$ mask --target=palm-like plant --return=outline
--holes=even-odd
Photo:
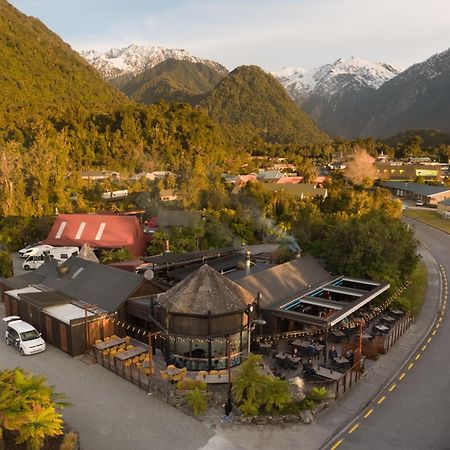
[[[206,411],[207,405],[207,399],[206,392],[198,388],[193,389],[189,391],[189,392],[186,396],[186,401],[192,409],[195,416],[203,415]]]
[[[55,436],[62,433],[62,422],[61,415],[55,411],[55,407],[60,408],[68,405],[62,401],[63,396],[54,392],[54,387],[45,385],[45,378],[25,372],[20,369],[0,371],[0,428],[18,432],[20,442],[28,442],[30,447],[37,450],[47,436]]]
[[[26,442],[30,450],[37,450],[41,449],[46,437],[53,437],[63,434],[63,423],[62,416],[56,412],[54,407],[50,405],[43,407],[38,405],[34,405],[31,410],[27,411],[17,418],[17,422],[15,425],[15,429],[19,434],[16,442],[19,444]]]
[[[265,411],[270,414],[277,410],[279,411],[283,409],[288,403],[292,401],[292,396],[289,390],[289,386],[287,382],[278,378],[268,378],[266,381],[266,385],[263,394],[263,402]]]

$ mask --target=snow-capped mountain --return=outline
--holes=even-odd
[[[384,63],[374,63],[358,58],[352,57],[348,59],[339,59],[332,63],[324,65],[316,69],[309,71],[299,68],[286,68],[278,72],[273,73],[279,80],[296,103],[312,117],[324,131],[333,136],[339,135],[347,137],[352,136],[361,124],[360,110],[363,106],[365,98],[369,97],[386,82],[401,73],[403,69]]]
[[[333,63],[324,65],[311,71],[300,68],[285,68],[280,71],[273,73],[279,80],[287,90],[290,95],[300,104],[306,101],[312,96],[331,96],[336,94],[345,89],[360,89],[368,87],[377,89],[385,82],[402,72],[403,68],[394,66],[384,63],[374,63],[358,58],[352,57],[348,59],[339,59]]]
[[[220,73],[229,73],[221,64],[214,61],[199,58],[192,55],[184,49],[170,49],[157,46],[133,44],[123,48],[114,48],[104,52],[99,52],[95,50],[85,50],[80,52],[81,56],[83,57],[101,73],[103,77],[109,80],[126,75],[133,76],[138,74],[168,59],[174,59],[178,60],[203,63],[213,68]]]

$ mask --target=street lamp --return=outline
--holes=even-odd
[[[251,337],[251,331],[253,331],[254,330],[256,325],[265,325],[266,323],[267,322],[263,319],[256,319],[249,322],[248,331],[248,340],[247,357],[250,353]]]

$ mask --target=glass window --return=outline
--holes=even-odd
[[[38,330],[31,330],[21,333],[20,334],[22,341],[27,341],[39,338],[39,333],[36,331]]]

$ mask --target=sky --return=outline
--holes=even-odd
[[[132,43],[156,45],[171,48],[184,48],[193,55],[218,61],[229,69],[244,64],[256,64],[268,71],[275,71],[287,67],[300,67],[310,69],[336,60],[353,56],[373,61],[381,61],[406,67],[450,47],[450,0],[215,0],[8,0],[20,11],[38,18],[76,50],[94,49],[103,51],[115,47],[124,47]]]

